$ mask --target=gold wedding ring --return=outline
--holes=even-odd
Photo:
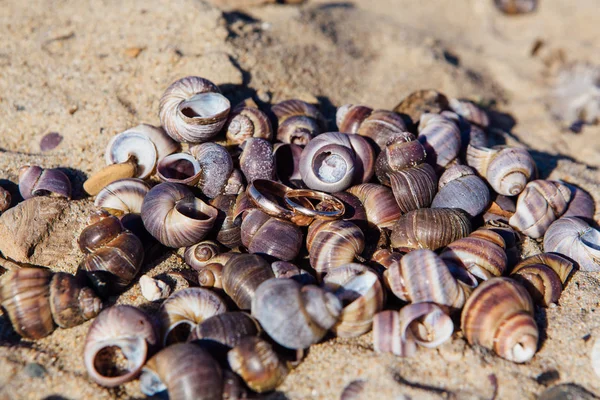
[[[332,195],[318,191],[303,189],[290,189],[285,193],[284,198],[287,204],[295,213],[316,219],[331,220],[341,218],[345,212],[345,207],[341,200]],[[307,199],[319,200],[319,202],[315,207]],[[310,203],[311,207],[305,207],[306,202]]]
[[[300,226],[308,226],[314,218],[304,214],[297,213],[292,209],[285,207],[285,197],[288,192],[292,191],[292,189],[280,183],[274,181],[263,179],[256,179],[248,185],[247,192],[248,198],[259,208],[268,215],[279,218],[287,219]],[[314,208],[308,199],[303,199],[302,203],[298,205],[308,210]]]

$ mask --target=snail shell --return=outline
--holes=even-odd
[[[271,142],[273,134],[271,123],[267,115],[257,108],[253,107],[241,106],[243,107],[237,107],[230,113],[224,129],[226,133],[227,145],[237,145],[241,144],[247,139],[253,137],[265,139]]]
[[[118,164],[124,164],[133,159],[135,166],[135,174],[133,177],[144,179],[148,177],[154,172],[157,161],[179,150],[180,146],[169,137],[162,128],[146,124],[142,124],[115,135],[109,142],[105,151],[105,161],[107,165]]]
[[[244,143],[242,153],[239,158],[240,168],[249,185],[254,179],[261,179],[274,180],[276,172],[275,168],[276,166],[271,143],[265,139],[257,138],[249,138]]]
[[[523,260],[515,267],[511,273],[511,277],[523,285],[527,290],[536,304],[546,307],[557,302],[562,292],[563,287],[574,267],[572,262],[558,254],[549,253],[535,255]]]
[[[144,365],[147,356],[158,341],[158,336],[149,317],[142,311],[134,307],[126,305],[117,305],[104,310],[92,323],[86,337],[84,349],[84,363],[90,378],[100,385],[107,387],[115,387],[136,378]],[[110,351],[113,347],[118,347],[127,361],[125,373],[115,376],[110,372],[116,367],[111,363]]]
[[[322,339],[326,333],[337,321],[342,309],[342,305],[339,299],[333,294],[325,291],[317,286],[309,285],[303,286],[293,280],[280,278],[266,280],[257,288],[252,303],[252,314],[260,323],[265,332],[275,341],[286,348],[295,349],[305,349]]]
[[[518,197],[515,214],[508,220],[511,226],[528,236],[534,238],[538,238],[542,237],[550,225],[566,211],[571,195],[569,188],[561,183],[547,180],[536,180],[527,184],[526,188]]]
[[[201,241],[212,228],[216,220],[218,211],[194,196],[193,192],[184,185],[166,182],[159,184],[150,190],[143,202],[141,215],[145,227],[150,234],[165,246],[178,248],[192,245]]]
[[[286,143],[291,143],[301,145],[306,145],[314,137],[323,132],[325,126],[325,122],[323,117],[317,108],[305,102],[296,99],[292,99],[275,104],[272,108],[272,112],[276,115],[278,122],[277,140]]]
[[[402,253],[394,252],[392,250],[383,248],[385,249],[380,249],[374,252],[372,256],[371,261],[382,267],[382,269],[388,269],[395,265],[399,266],[400,261],[403,255]]]
[[[375,315],[373,321],[373,343],[374,351],[378,353],[392,353],[401,357],[409,357],[414,355],[417,350],[416,343],[413,338],[411,331],[406,330],[402,331],[401,326],[399,312],[392,310],[386,310]]]
[[[297,281],[302,284],[315,284],[316,282],[315,277],[308,272],[304,270],[289,262],[283,261],[276,261],[271,264],[271,268],[276,278],[289,278]]]
[[[401,216],[401,211],[396,202],[394,195],[390,189],[385,186],[371,183],[365,183],[348,188],[347,192],[357,197],[363,205],[366,212],[367,220],[372,224],[380,228],[391,228],[396,220]]]
[[[174,153],[162,158],[157,165],[157,174],[160,180],[164,182],[178,183],[193,186],[199,181],[202,170],[200,165],[196,158],[190,154],[186,153]]]
[[[404,98],[393,110],[395,112],[408,115],[414,123],[420,120],[422,114],[429,113],[436,114],[448,109],[449,107],[449,102],[446,96],[443,94],[434,90],[429,89],[427,90],[420,90],[413,92]]]
[[[241,226],[241,238],[243,245],[247,248],[249,252],[271,256],[280,260],[289,261],[293,259],[298,255],[303,242],[303,235],[301,229],[296,225],[290,221],[272,217],[258,209],[251,209],[244,217]]]
[[[125,229],[119,219],[104,212],[100,212],[92,216],[91,224],[82,231],[78,240],[80,250],[86,254],[83,263],[83,267],[98,289],[105,292],[121,291],[134,279],[141,267],[144,257],[144,251],[143,244],[137,236]]]
[[[38,166],[24,166],[19,171],[19,191],[24,200],[36,196],[44,196],[59,197],[71,199],[71,184],[69,178],[63,172],[58,169],[44,169]]]
[[[223,391],[223,373],[219,364],[210,354],[199,346],[189,343],[179,343],[165,348],[152,357],[144,367],[140,380],[141,391],[148,397],[167,390],[169,400],[221,400]]]
[[[176,81],[170,85],[160,99],[159,112],[161,123],[170,137],[179,142],[197,143],[207,141],[218,133],[226,122],[230,109],[230,101],[222,95],[215,84],[201,77],[190,76]]]
[[[233,161],[229,153],[223,146],[210,142],[190,147],[191,154],[197,159],[200,166],[200,172],[198,186],[201,190],[203,194],[210,198],[214,198],[223,192],[233,171]]]
[[[206,240],[186,248],[184,251],[184,259],[187,265],[198,271],[213,261],[211,260],[221,253],[221,247],[219,243],[211,240]]]
[[[452,110],[453,111],[471,123],[486,129],[489,125],[489,118],[487,113],[477,105],[470,101],[462,100],[451,98],[449,101],[449,105]]]
[[[516,205],[512,198],[501,195],[497,195],[495,200],[490,203],[483,216],[485,222],[487,223],[491,221],[498,221],[503,223],[508,224],[509,219],[513,216],[516,209]]]
[[[238,169],[234,168],[224,188],[223,193],[225,195],[237,195],[245,190],[245,186],[243,173]]]
[[[9,191],[4,188],[0,185],[0,215],[10,207],[12,201],[12,197]]]
[[[501,11],[506,14],[512,15],[529,13],[534,11],[537,7],[538,0],[494,0],[495,6]]]
[[[490,194],[487,186],[483,180],[476,176],[471,168],[461,165],[456,165],[447,169],[440,178],[439,184],[439,191],[435,196],[431,204],[431,208],[458,208],[463,210],[468,213],[471,217],[475,217],[484,211],[490,202]]]
[[[363,334],[371,329],[373,316],[384,308],[385,293],[378,276],[369,268],[360,264],[347,264],[329,270],[323,281],[325,287],[336,295],[344,306],[337,324],[331,329],[338,337],[355,337]]]
[[[436,164],[440,167],[445,167],[458,157],[461,147],[461,133],[459,128],[453,120],[438,114],[423,114],[420,119],[418,140],[422,143],[432,164]]]
[[[225,264],[232,258],[239,256],[239,253],[227,252],[228,253],[223,253],[216,256],[211,259],[202,266],[193,267],[198,271],[198,283],[200,287],[219,288],[223,288],[222,283],[222,274]]]
[[[52,273],[49,269],[39,268],[19,268],[7,272],[2,278],[0,288],[0,304],[6,311],[15,331],[21,336],[31,339],[39,339],[48,335],[54,331],[56,325],[65,328],[73,327],[95,317],[100,311],[102,307],[102,303],[90,288],[85,287],[72,275],[64,273]]]
[[[219,243],[229,248],[235,248],[242,245],[241,238],[241,227],[242,219],[234,217],[237,195],[227,195],[223,194],[216,197],[209,202],[209,204],[218,210],[218,214],[214,229],[217,233],[216,238]]]
[[[466,159],[468,165],[475,169],[490,185],[498,194],[509,196],[513,196],[517,195],[523,191],[527,183],[536,173],[536,167],[535,162],[527,150],[522,148],[512,147],[497,146],[493,148],[488,148],[469,145],[467,149]]]
[[[402,257],[399,264],[394,264],[384,272],[385,283],[395,296],[401,299],[412,303],[431,302],[454,309],[460,309],[463,305],[467,296],[463,287],[451,273],[448,267],[440,257],[431,250],[423,249],[411,251]]]
[[[331,193],[345,190],[352,185],[369,181],[374,173],[374,161],[375,157],[373,149],[363,137],[358,135],[348,135],[337,132],[328,132],[320,135],[312,140],[303,150],[300,162],[300,172],[305,185],[312,189]]]
[[[437,177],[433,168],[428,164],[424,163],[415,167],[403,169],[388,175],[394,196],[401,212],[404,213],[421,208],[428,207],[432,202],[435,196]]]
[[[486,348],[494,350],[499,356],[513,362],[522,363],[529,361],[537,350],[539,331],[533,316],[533,303],[526,289],[516,282],[508,278],[497,277],[487,280],[474,290],[464,306],[461,316],[461,328],[468,342],[473,345],[480,345]]]
[[[157,301],[165,299],[169,296],[171,292],[171,288],[165,281],[158,279],[151,278],[147,275],[140,276],[139,283],[140,289],[145,299],[149,301]]]
[[[256,336],[248,336],[241,339],[240,341],[233,349],[228,352],[227,359],[233,371],[240,375],[249,387],[256,392],[260,393],[273,390],[279,386],[284,380],[288,373],[288,369],[268,342]]]
[[[600,271],[600,231],[592,226],[584,220],[576,217],[563,217],[552,223],[546,232],[544,239],[544,248],[546,252],[555,252],[567,256],[578,264],[580,270],[585,271]]]
[[[421,143],[415,139],[412,134],[408,133],[404,135],[398,135],[391,138],[387,141],[381,152],[378,156],[376,162],[376,174],[380,182],[385,185],[390,186],[390,182],[389,175],[394,172],[407,168],[414,167],[424,162],[426,155],[425,149]]]
[[[197,340],[217,342],[230,348],[237,346],[244,337],[249,336],[258,336],[261,331],[259,324],[248,313],[236,311],[237,312],[227,312],[213,316],[205,320],[196,326],[189,336],[188,341]]]
[[[275,277],[270,265],[261,257],[257,255],[247,254],[243,254],[229,260],[225,265],[222,274],[222,280],[223,288],[227,294],[241,310],[247,310],[251,308],[251,304],[258,286],[265,281]]]
[[[396,135],[401,135],[407,131],[407,127],[402,117],[398,114],[394,112],[385,110],[373,110],[372,108],[360,105],[347,104],[338,108],[336,115],[336,123],[340,132],[349,133],[354,133],[369,138],[375,143],[378,150],[383,149],[390,138]]]
[[[355,224],[364,232],[368,232],[369,229],[366,210],[362,201],[356,196],[346,191],[347,192],[339,192],[334,194],[336,198],[337,198],[343,203],[345,211],[344,215],[342,217],[343,220],[351,222]]]
[[[94,202],[95,206],[99,207],[109,212],[114,215],[120,215],[130,213],[140,214],[144,198],[150,190],[150,186],[145,182],[139,179],[130,178],[118,180],[104,187],[98,194]]]
[[[161,336],[163,345],[186,340],[190,332],[194,330],[196,326],[212,316],[226,312],[226,306],[222,299],[215,293],[207,289],[193,287],[180,290],[174,293],[165,300],[161,306],[159,312],[159,318],[161,329]]]
[[[593,219],[595,212],[595,203],[593,197],[589,193],[574,185],[566,183],[564,184],[571,190],[572,194],[568,207],[562,217],[579,217]]]
[[[365,237],[361,229],[356,225],[350,221],[338,220],[325,222],[317,220],[310,225],[307,234],[306,245],[309,252],[311,266],[320,274],[325,273],[332,268],[353,262],[357,256],[361,254],[365,246]]]
[[[445,246],[452,242],[468,235],[471,230],[471,224],[467,215],[464,211],[457,209],[438,208],[434,209],[419,209],[411,211],[398,219],[394,225],[391,236],[391,243],[392,247],[402,250],[423,249],[429,249],[436,250]]]

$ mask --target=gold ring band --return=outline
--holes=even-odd
[[[296,213],[293,209],[288,208],[280,204],[285,204],[285,196],[292,189],[280,183],[274,181],[263,179],[257,179],[248,185],[247,192],[248,198],[260,209],[267,214],[274,217],[291,220],[294,223],[301,226],[307,226],[312,222],[313,218],[305,214]],[[309,200],[305,199],[298,206],[308,209],[313,208],[312,204]],[[281,203],[277,199],[281,199]]]
[[[332,195],[323,192],[305,189],[291,189],[285,193],[284,198],[287,205],[296,213],[317,219],[331,220],[341,218],[345,212],[345,207],[342,201]],[[312,202],[310,208],[300,204],[299,199],[305,199],[304,203],[306,203],[306,199],[313,199],[321,201],[317,206],[312,206]]]

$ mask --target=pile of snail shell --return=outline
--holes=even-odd
[[[487,147],[488,113],[470,101],[452,99],[432,90],[413,92],[391,111],[350,104],[339,107],[336,117],[337,131],[327,132],[327,123],[317,107],[299,100],[286,100],[263,110],[248,101],[233,107],[208,79],[190,76],[171,83],[160,100],[160,127],[142,124],[113,136],[105,150],[106,167],[91,176],[84,185],[98,209],[77,239],[84,256],[80,271],[86,282],[45,269],[23,268],[6,274],[0,287],[0,300],[18,333],[33,340],[50,334],[57,324],[64,329],[92,318],[85,344],[84,363],[91,380],[110,388],[139,377],[142,392],[150,396],[167,390],[171,399],[221,399],[275,390],[301,361],[308,347],[333,336],[352,338],[372,331],[373,350],[407,357],[446,342],[459,328],[470,345],[486,347],[501,357],[517,363],[529,362],[538,350],[540,332],[534,318],[535,307],[556,306],[573,271],[600,271],[600,234],[594,222],[595,202],[586,191],[569,183],[538,179],[536,164],[526,148],[503,146]],[[173,291],[160,277],[137,279],[148,258],[148,246],[159,245],[180,255],[189,284]],[[20,187],[23,197],[45,195],[70,198],[70,182],[60,171],[30,165],[21,171]],[[156,316],[126,304],[101,310],[103,299],[112,298],[139,281],[143,295],[161,304]],[[545,252],[521,260],[518,243],[526,237],[543,242]],[[128,362],[118,364],[113,355],[117,347]]]

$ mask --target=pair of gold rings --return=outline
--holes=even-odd
[[[298,225],[305,226],[310,224],[314,219],[329,220],[341,218],[345,212],[344,204],[337,198],[332,195],[318,191],[306,189],[293,189],[285,185],[274,181],[263,179],[256,179],[248,186],[247,193],[250,200],[266,214],[279,218],[290,220]],[[310,200],[317,200],[316,205]]]

